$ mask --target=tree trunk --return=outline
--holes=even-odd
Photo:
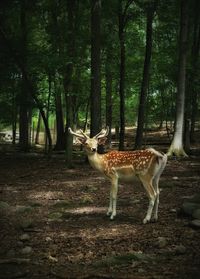
[[[83,126],[83,131],[86,132],[88,123],[89,108],[90,102],[90,98],[88,98],[86,105],[85,117],[84,128]]]
[[[64,123],[63,116],[62,99],[62,95],[60,78],[57,70],[56,68],[53,74],[54,92],[55,107],[56,117],[56,143],[54,149],[55,150],[64,150],[65,148],[65,140]],[[61,60],[62,58],[61,54],[63,54],[63,49],[64,49],[61,45],[61,39],[60,32],[61,32],[58,25],[58,16],[59,2],[52,0],[50,2],[51,6],[50,15],[50,21],[52,21],[52,33],[51,31],[52,39],[52,46],[53,54]]]
[[[147,10],[147,15],[146,36],[146,44],[145,57],[143,71],[143,76],[142,80],[140,96],[138,114],[137,127],[135,145],[135,149],[139,149],[142,147],[143,141],[143,132],[145,120],[145,111],[147,96],[150,72],[150,65],[152,50],[152,34],[153,30],[152,25],[154,16],[155,8],[155,3],[153,3]]]
[[[71,98],[72,97],[67,94],[65,95],[66,99],[67,112],[66,115],[66,128],[65,132],[66,136],[66,140],[65,157],[67,159],[65,159],[67,167],[70,168],[72,167],[72,153],[73,143],[73,139],[72,135],[68,132],[68,128],[71,127],[72,127],[72,120],[73,116],[72,115],[72,111],[71,107],[72,105]],[[66,93],[66,90],[65,91]]]
[[[51,75],[49,72],[48,79],[48,93],[47,104],[46,113],[46,117],[48,124],[49,127],[49,116],[50,106],[50,102],[52,90],[52,80]],[[48,138],[46,132],[45,133],[45,152],[48,152]]]
[[[39,144],[39,136],[40,132],[41,120],[41,115],[39,111],[38,115],[38,119],[36,131],[35,140],[35,144]]]
[[[125,131],[125,91],[124,93],[125,87],[125,47],[124,36],[124,32],[122,31],[123,32],[119,35],[120,37],[120,78],[119,87],[120,105],[120,125],[119,144],[119,150],[124,150]]]
[[[191,98],[191,120],[190,141],[193,142],[195,141],[194,133],[195,131],[195,125],[198,108],[198,101],[199,99],[197,79],[199,81],[197,76],[199,73],[198,66],[199,68],[199,61],[200,41],[200,12],[199,14],[200,6],[200,1],[196,0],[195,2],[194,9],[194,24],[193,37],[193,41],[191,57],[191,74],[189,80],[189,94],[188,94]]]
[[[18,108],[17,110],[16,97],[14,92],[13,90],[12,101],[12,144],[14,145],[16,142],[16,137],[17,121],[17,112]]]
[[[181,13],[180,26],[180,30],[179,57],[179,63],[178,82],[177,86],[176,107],[175,130],[172,142],[170,147],[168,151],[168,155],[172,155],[174,154],[177,156],[187,156],[184,150],[183,145],[184,118],[185,98],[185,90],[186,68],[186,64],[187,44],[188,22],[188,0],[182,0],[181,3]]]
[[[106,127],[110,127],[109,128],[108,140],[107,141],[110,146],[111,144],[111,137],[112,119],[112,73],[111,69],[112,65],[112,61],[111,60],[112,54],[109,47],[108,46],[107,52],[105,69],[106,91]]]
[[[100,35],[101,9],[101,0],[91,0],[91,103],[90,107],[91,111],[91,129],[90,131],[91,137],[97,134],[101,128],[101,59],[100,54],[101,50],[100,45],[100,41],[101,33]]]
[[[54,149],[57,150],[64,150],[65,148],[65,136],[64,129],[63,112],[62,105],[61,90],[60,86],[56,80],[56,78],[55,76],[54,83],[54,88],[55,96],[54,94],[55,101],[56,119],[56,143]]]
[[[119,3],[119,8],[118,15],[119,25],[118,29],[120,48],[120,70],[119,87],[120,107],[120,122],[119,145],[119,150],[124,150],[125,130],[125,91],[124,93],[125,87],[125,29],[125,15],[123,11],[122,5],[122,1],[120,0]]]
[[[19,142],[20,150],[27,152],[29,149],[29,138],[28,107],[28,92],[24,75],[22,74],[22,82],[20,98],[19,117]],[[27,66],[27,36],[26,15],[26,0],[22,0],[21,3],[20,26],[21,25],[21,54],[22,63],[25,70]]]
[[[68,0],[67,2],[68,24],[69,27],[68,32],[68,40],[67,44],[68,56],[69,61],[66,66],[65,68],[64,81],[65,99],[66,103],[66,125],[65,129],[66,141],[65,155],[67,167],[70,168],[72,167],[72,157],[73,139],[72,135],[68,132],[69,127],[72,127],[73,123],[73,111],[72,92],[73,88],[72,87],[72,77],[74,69],[75,46],[75,22],[76,16],[75,14],[77,1],[73,0]]]

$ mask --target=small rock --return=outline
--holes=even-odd
[[[30,238],[31,237],[27,234],[23,234],[20,236],[20,240],[23,241],[28,241]]]
[[[195,209],[192,215],[193,218],[196,219],[200,220],[200,209],[196,209],[196,211]]]
[[[186,253],[186,247],[181,244],[181,245],[176,246],[175,249],[175,253],[181,255]]]
[[[157,242],[157,246],[160,248],[164,248],[167,244],[167,239],[164,237],[158,237]]]
[[[193,220],[189,223],[191,227],[199,229],[200,227],[200,220],[196,219]]]
[[[179,177],[175,176],[171,179],[178,180],[178,178]]]
[[[181,209],[182,209],[182,212],[187,215],[191,216],[193,214],[194,210],[199,209],[200,209],[200,204],[192,202],[184,202]]]
[[[32,251],[32,247],[28,246],[24,247],[21,251],[22,254],[30,254]]]

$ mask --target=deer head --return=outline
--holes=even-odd
[[[107,139],[106,135],[107,136],[109,132],[109,130],[107,126],[106,129],[102,129],[98,134],[91,138],[87,135],[81,130],[77,133],[71,130],[73,129],[70,128],[68,129],[69,133],[77,137],[77,139],[82,143],[84,147],[86,152],[89,154],[97,152],[97,149],[98,145],[104,145]]]

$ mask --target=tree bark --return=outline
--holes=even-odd
[[[62,105],[61,90],[60,85],[56,79],[56,76],[54,79],[54,93],[55,91],[54,97],[55,101],[56,119],[56,143],[54,149],[57,150],[64,150],[65,148],[65,136],[64,129],[63,112]]]
[[[101,15],[101,0],[91,0],[91,103],[90,107],[91,113],[91,128],[90,133],[91,137],[97,134],[101,128],[101,52],[100,41],[101,33],[100,29]]]
[[[66,141],[65,139],[64,124],[63,116],[62,99],[62,95],[60,78],[58,72],[58,68],[55,68],[53,75],[54,91],[55,108],[56,116],[56,143],[54,147],[54,150],[64,150]],[[53,54],[61,60],[61,54],[63,54],[63,50],[64,48],[61,44],[61,39],[60,32],[61,32],[58,25],[58,18],[59,2],[57,2],[53,0],[50,1],[51,6],[50,15],[50,21],[52,21],[52,27],[51,31],[52,39],[52,48]]]
[[[124,150],[125,130],[125,91],[124,93],[125,87],[125,19],[126,15],[123,10],[122,4],[122,0],[119,0],[119,9],[118,14],[119,26],[118,30],[120,49],[120,68],[119,87],[120,107],[120,124],[119,143],[119,150]]]
[[[196,0],[195,2],[194,9],[194,24],[193,37],[193,41],[191,57],[191,74],[189,80],[189,95],[191,98],[191,124],[190,137],[190,141],[193,142],[195,141],[194,132],[195,134],[195,124],[197,116],[198,106],[198,102],[199,98],[198,93],[198,86],[197,82],[198,78],[197,76],[199,72],[198,69],[199,61],[200,41],[200,16],[199,12],[200,6],[200,1]]]
[[[12,144],[14,145],[16,142],[16,138],[17,122],[17,118],[18,110],[16,102],[16,97],[14,92],[13,91],[12,100]]]
[[[22,72],[21,94],[20,95],[19,117],[19,142],[20,150],[26,152],[29,150],[29,137],[28,106],[28,93],[26,81],[24,76]],[[22,0],[21,3],[20,26],[21,24],[21,62],[23,66],[25,70],[27,66],[27,39],[26,8],[26,0]]]
[[[152,53],[152,37],[153,29],[152,25],[154,16],[155,9],[156,7],[154,2],[150,7],[147,8],[147,14],[146,35],[146,44],[145,57],[143,71],[143,75],[141,87],[139,104],[138,113],[137,127],[135,145],[135,149],[139,149],[142,147],[143,141],[143,132],[145,120],[145,110],[147,98],[148,85],[149,83],[151,55]]]
[[[41,117],[40,110],[38,114],[38,119],[36,131],[35,140],[35,144],[39,144],[39,137],[40,131],[41,121]]]
[[[73,139],[72,135],[68,132],[69,126],[70,128],[73,124],[73,112],[72,91],[72,77],[74,69],[75,46],[75,22],[76,16],[75,14],[77,1],[73,0],[68,0],[67,3],[68,25],[69,26],[67,47],[68,55],[69,62],[67,64],[65,68],[65,73],[63,74],[64,80],[65,99],[66,103],[66,122],[65,133],[66,139],[65,158],[66,164],[68,168],[72,168],[72,157]]]
[[[52,91],[52,78],[50,73],[49,72],[48,79],[48,93],[47,104],[46,113],[46,117],[48,125],[49,127],[49,116],[50,106],[50,102]],[[48,139],[46,131],[45,134],[45,152],[48,152]]]
[[[180,156],[187,156],[187,155],[184,150],[183,145],[184,118],[185,98],[185,91],[186,69],[186,64],[187,46],[188,24],[188,8],[189,10],[188,4],[188,0],[182,0],[181,3],[181,12],[180,27],[179,50],[179,62],[178,79],[177,90],[176,103],[175,130],[172,142],[170,146],[168,151],[168,155],[172,155],[174,154],[179,157]]]
[[[112,80],[112,70],[111,72],[112,63],[111,59],[112,55],[112,49],[110,52],[110,45],[107,50],[106,60],[105,71],[106,90],[106,127],[110,127],[109,128],[108,140],[107,141],[110,146],[111,144],[111,137],[112,119]]]

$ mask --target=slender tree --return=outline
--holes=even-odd
[[[91,103],[90,107],[91,111],[91,136],[93,136],[98,133],[101,127],[101,48],[100,44],[101,32],[100,26],[101,22],[101,0],[91,0]]]
[[[65,92],[66,112],[66,125],[65,129],[66,139],[66,146],[65,150],[66,158],[66,163],[69,168],[72,167],[72,153],[73,139],[70,133],[68,133],[68,129],[73,125],[73,112],[72,91],[72,81],[73,73],[75,65],[74,66],[75,48],[75,24],[76,16],[77,0],[68,0],[67,3],[68,27],[69,26],[67,37],[68,41],[66,42],[67,44],[67,53],[69,61],[67,63],[64,68],[63,77],[63,83]]]
[[[55,101],[56,119],[56,143],[54,149],[57,150],[64,150],[65,146],[65,139],[64,126],[63,115],[62,98],[60,81],[55,76],[54,81],[54,95]]]
[[[148,4],[146,8],[146,15],[147,19],[146,28],[146,44],[145,57],[143,69],[143,74],[141,87],[139,104],[138,113],[137,127],[135,143],[135,149],[138,149],[142,147],[143,141],[143,132],[145,120],[145,112],[147,96],[148,87],[149,83],[150,71],[150,66],[152,50],[152,39],[153,27],[152,27],[154,15],[156,7],[156,1],[153,1]]]
[[[22,72],[22,77],[21,92],[20,96],[19,117],[19,139],[20,149],[23,151],[28,151],[29,147],[29,131],[28,110],[28,91],[25,77],[23,73]],[[27,9],[27,2],[26,0],[22,0],[21,3],[20,23],[21,29],[21,62],[23,65],[24,69],[28,68],[27,67],[27,15],[26,13]]]
[[[119,0],[118,5],[118,31],[120,50],[120,68],[119,87],[120,107],[120,124],[119,145],[119,150],[124,150],[125,129],[125,83],[126,63],[126,52],[125,41],[126,27],[128,20],[129,16],[128,11],[130,6],[133,2],[133,0],[127,0],[123,6],[123,0]]]
[[[111,143],[111,137],[112,119],[112,88],[113,84],[112,69],[112,50],[109,45],[106,55],[105,73],[106,91],[106,127],[109,127],[108,142],[110,146]]]
[[[53,67],[50,67],[50,68],[52,72],[54,88],[55,111],[56,113],[56,143],[54,149],[57,150],[64,150],[65,148],[65,139],[63,115],[62,96],[63,86],[61,83],[61,75],[59,75],[59,69],[60,65],[53,63]],[[60,3],[56,1],[51,0],[50,2],[49,21],[48,19],[49,29],[49,34],[53,56],[53,58],[57,61],[63,61],[63,51],[64,47],[61,44],[62,33],[59,27],[59,23],[58,20],[60,8]]]
[[[191,70],[188,83],[189,83],[189,95],[191,99],[191,123],[190,138],[191,142],[195,142],[195,124],[197,116],[198,107],[199,93],[198,95],[199,74],[200,49],[200,11],[199,13],[200,7],[200,1],[196,0],[195,0],[193,10],[193,19],[194,17],[193,26],[193,40],[191,52]]]

